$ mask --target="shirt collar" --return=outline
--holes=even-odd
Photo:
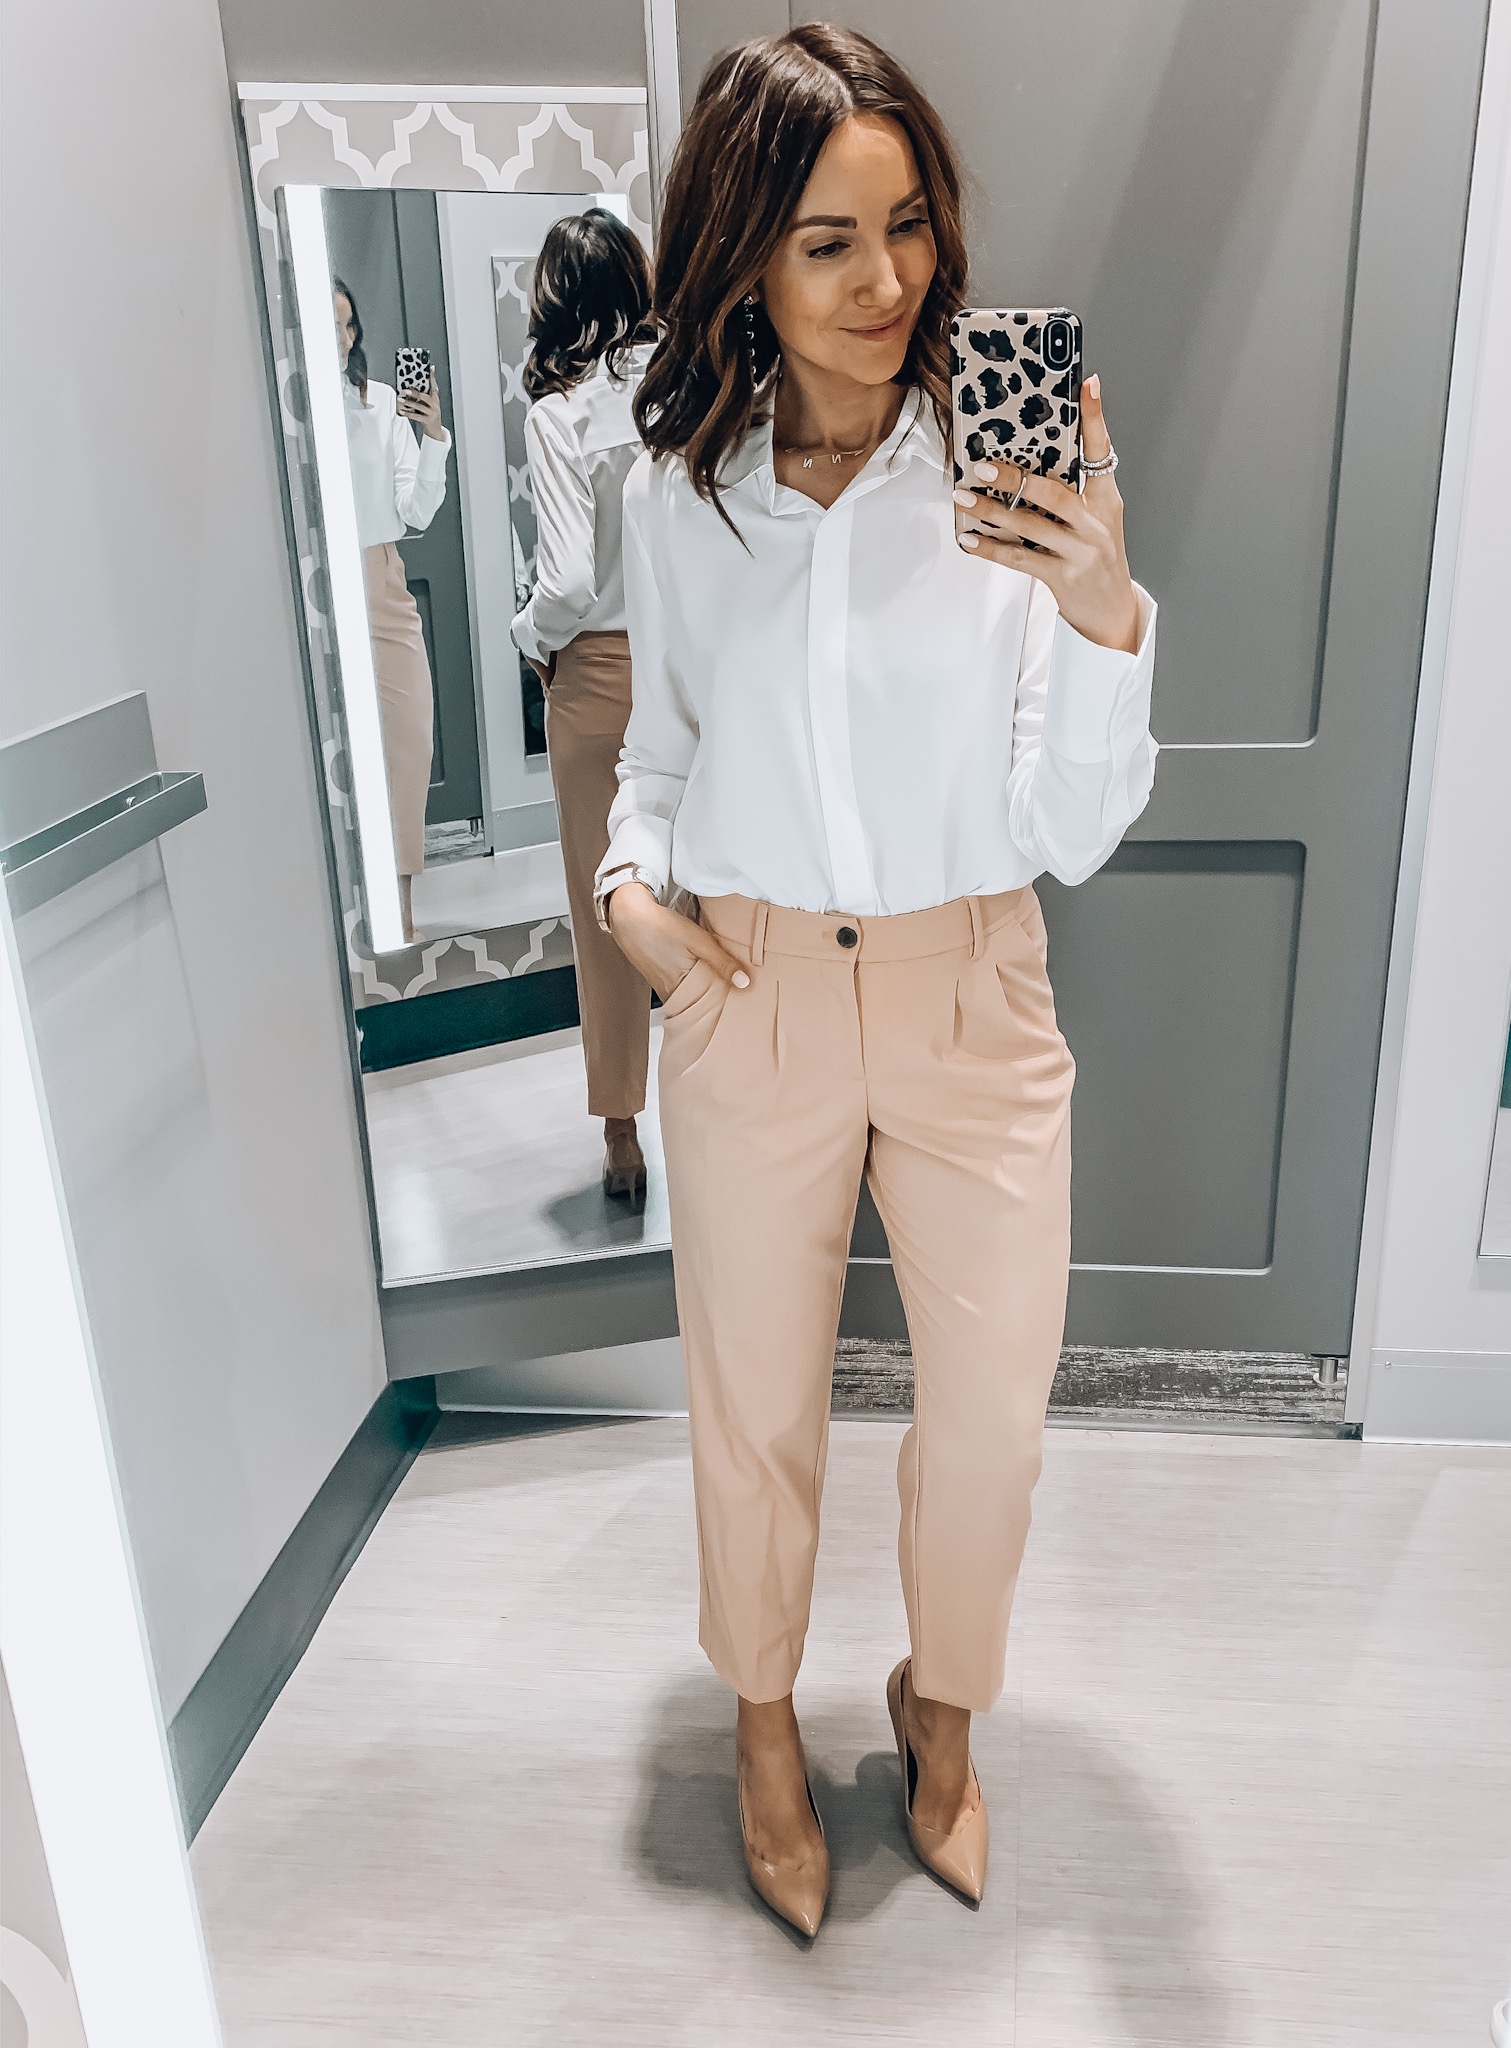
[[[849,486],[850,491],[863,484],[867,490],[888,480],[916,460],[925,460],[943,468],[944,447],[932,406],[923,391],[916,386],[907,393],[894,428]],[[732,490],[748,484],[768,510],[776,513],[779,488],[774,472],[773,423],[770,415],[754,424],[744,440],[726,460],[719,477],[720,489]]]

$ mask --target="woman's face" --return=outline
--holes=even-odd
[[[340,366],[344,373],[356,337],[355,318],[351,304],[345,294],[338,292],[333,295],[333,301]]]
[[[907,133],[891,118],[858,115],[836,130],[820,153],[788,231],[761,280],[760,294],[785,356],[869,386],[885,385],[898,375],[936,267],[936,250],[922,183]]]

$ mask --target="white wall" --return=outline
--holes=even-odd
[[[1479,1257],[1480,1229],[1511,1002],[1511,642],[1506,625],[1511,581],[1511,0],[1494,0],[1485,74],[1401,890],[1397,917],[1351,1376],[1350,1411],[1370,1436],[1511,1440],[1511,1261]]]
[[[3,510],[1,739],[136,688],[148,694],[161,764],[205,772],[209,812],[17,926],[165,1712],[174,1713],[385,1383],[370,1239],[244,208],[215,0],[51,0],[5,11],[0,205],[3,209],[8,483]]]
[[[0,1781],[5,1787],[0,1806],[0,1890],[3,1894],[4,1926],[0,1930],[0,2040],[29,2039],[31,2030],[41,2033],[39,2018],[45,2013],[54,2020],[55,2033],[71,2048],[84,2042],[64,1937],[13,1715],[9,1690],[0,1674]],[[29,2007],[26,1990],[33,1990]]]

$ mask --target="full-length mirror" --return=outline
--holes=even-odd
[[[613,500],[638,447],[629,407],[647,349],[649,214],[643,107],[624,95],[534,113],[530,176],[550,189],[501,189],[508,164],[481,161],[481,122],[455,161],[411,168],[415,184],[358,182],[327,127],[245,104],[249,135],[273,133],[277,152],[255,166],[328,816],[353,996],[385,1281],[393,1283],[645,1249],[668,1242],[654,1094],[650,994],[595,923],[591,895],[629,698],[621,591],[613,572],[614,537],[592,532],[591,493]],[[533,123],[524,100],[484,109],[505,144]],[[535,288],[543,249],[554,267],[544,315]],[[586,348],[575,326],[596,305]]]

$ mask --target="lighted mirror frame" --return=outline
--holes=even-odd
[[[377,954],[405,949],[394,835],[345,417],[345,399],[332,302],[332,273],[323,212],[323,188],[291,183],[279,189],[280,228],[291,271],[320,494],[340,694],[346,717],[348,749],[365,887],[370,943]]]

